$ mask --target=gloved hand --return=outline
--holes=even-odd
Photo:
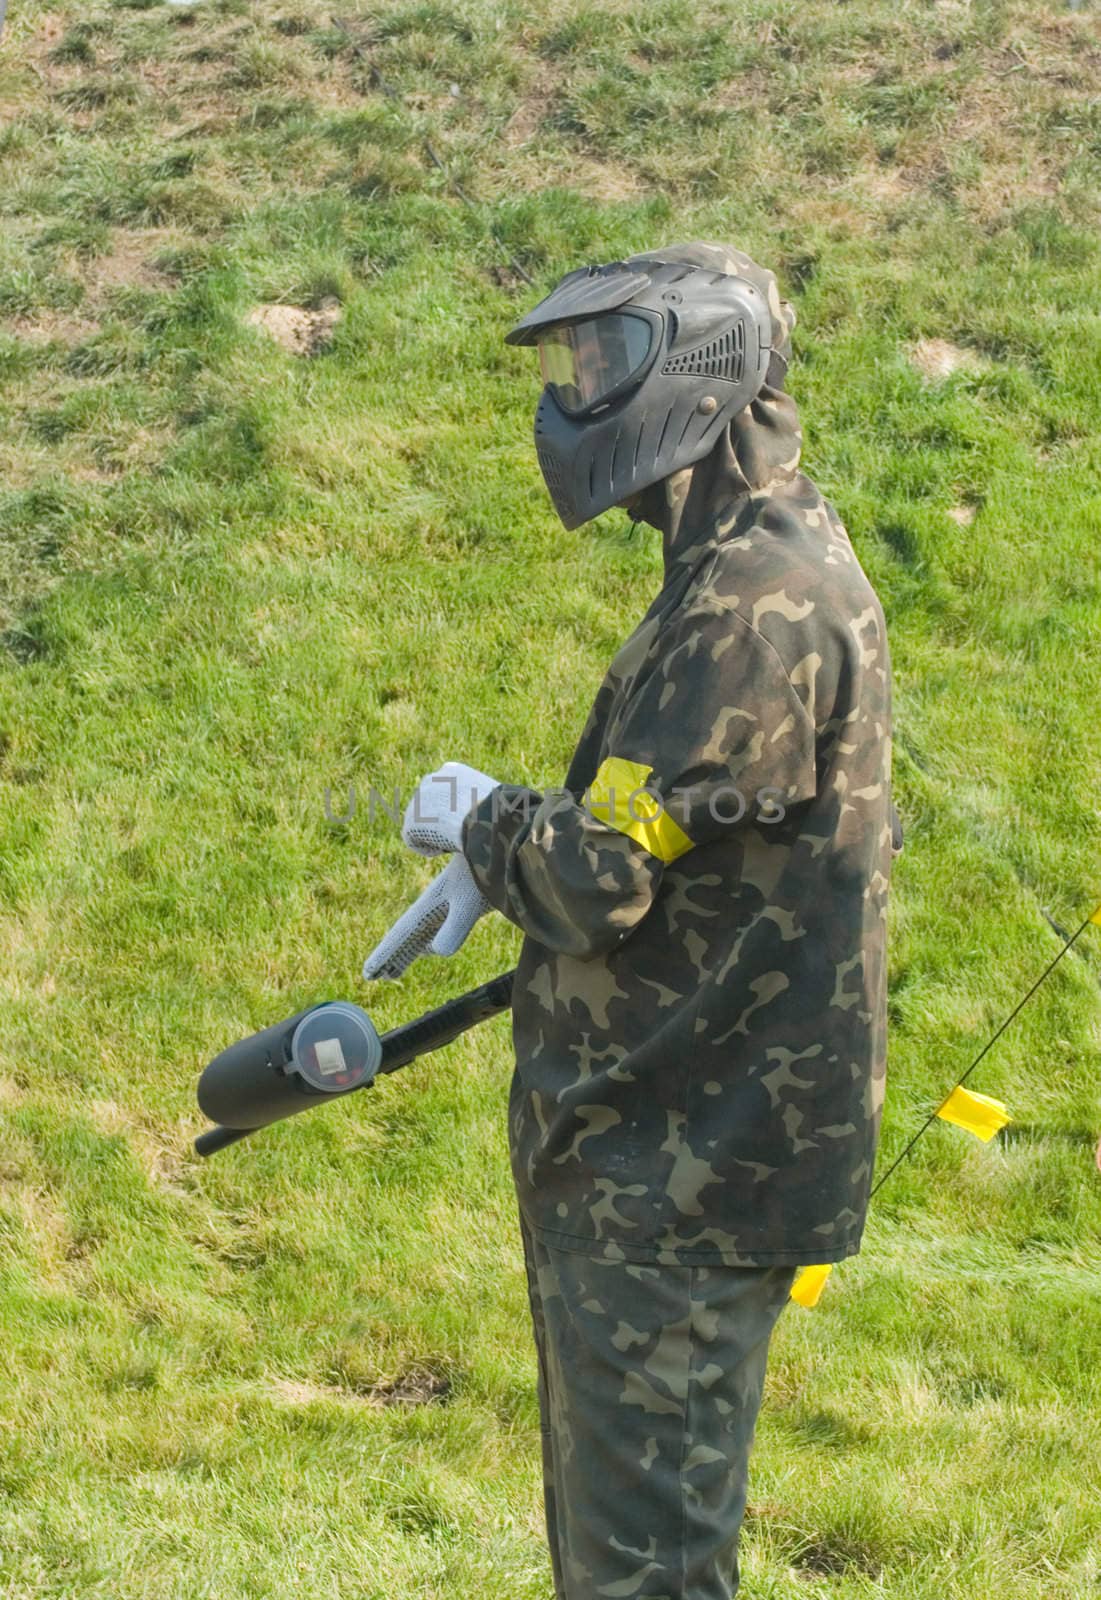
[[[498,781],[461,762],[448,762],[420,781],[405,812],[402,831],[404,842],[419,854],[429,856],[461,849],[463,823],[470,812],[499,785]]]
[[[477,888],[465,858],[460,854],[445,868],[367,957],[362,971],[365,978],[399,978],[413,961],[422,954],[453,955],[461,946],[478,919],[490,906]],[[463,763],[450,761],[420,781],[404,815],[402,833],[406,845],[427,857],[461,850],[463,824],[468,814],[499,785],[496,780]]]
[[[476,886],[465,857],[457,854],[394,925],[365,960],[362,973],[365,979],[400,977],[416,958],[428,952],[443,956],[452,955],[460,948],[480,916],[491,908]]]

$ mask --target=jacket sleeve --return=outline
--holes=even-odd
[[[477,884],[491,904],[547,949],[587,960],[607,952],[626,939],[650,909],[667,865],[696,848],[747,825],[768,826],[815,793],[815,731],[774,650],[740,615],[719,604],[685,611],[668,629],[605,732],[606,757],[585,794],[557,790],[541,796],[527,789],[502,786],[485,799],[465,825],[463,848]]]

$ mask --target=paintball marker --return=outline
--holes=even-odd
[[[366,1012],[350,1002],[334,1001],[311,1007],[229,1046],[205,1067],[196,1092],[201,1110],[215,1125],[196,1137],[195,1150],[204,1158],[266,1126],[333,1099],[369,1087],[378,1076],[392,1072],[445,1045],[470,1028],[510,1007],[514,973],[510,971],[380,1036]]]

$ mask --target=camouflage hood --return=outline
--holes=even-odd
[[[636,514],[663,534],[667,568],[694,560],[731,518],[731,508],[747,494],[790,481],[799,469],[801,433],[796,405],[784,388],[796,315],[790,303],[781,298],[775,275],[732,246],[697,241],[631,257],[628,262],[678,261],[745,277],[765,294],[771,312],[773,357],[764,386],[754,401],[735,419],[718,445],[703,460],[642,492]]]

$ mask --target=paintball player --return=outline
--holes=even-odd
[[[538,794],[453,762],[423,780],[406,814],[405,841],[424,854],[452,852],[450,863],[366,961],[366,976],[397,976],[421,952],[452,953],[484,910],[495,907],[526,934],[512,995],[516,1060],[508,1122],[537,1349],[549,1544],[559,1600],[727,1600],[738,1590],[737,1545],[770,1336],[800,1266],[840,1261],[859,1249],[873,1165],[885,1071],[885,923],[891,846],[889,657],[882,612],[836,513],[801,470],[797,410],[784,388],[794,316],[769,272],[735,249],[696,243],[572,272],[509,333],[511,344],[538,346],[545,385],[534,422],[540,466],[561,521],[571,530],[618,503],[662,533],[665,569],[659,594],[608,670],[561,790]]]

